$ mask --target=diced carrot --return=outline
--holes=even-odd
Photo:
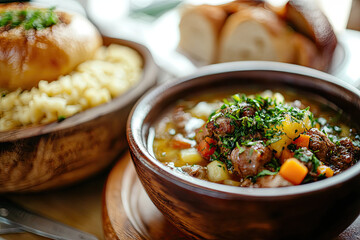
[[[325,165],[322,165],[318,167],[317,170],[317,172],[320,176],[320,174],[324,174],[327,178],[332,177],[334,175],[334,171],[329,167]]]
[[[292,142],[298,147],[307,147],[309,146],[310,136],[308,135],[300,134],[300,136],[295,140]]]
[[[282,152],[282,153],[280,157],[280,163],[282,164],[288,159],[293,157],[294,155],[294,153],[288,149],[286,147]]]
[[[206,138],[202,140],[197,147],[197,149],[201,155],[203,157],[207,159],[215,152],[216,148],[215,144],[217,143],[216,140],[213,139],[209,137],[204,137]]]
[[[176,134],[170,141],[170,146],[177,149],[186,149],[191,147],[192,145],[192,141],[195,141],[186,138],[181,134]]]
[[[308,172],[308,170],[298,159],[294,158],[289,158],[291,159],[286,160],[284,164],[282,165],[280,169],[279,174],[284,178],[295,185],[299,185],[304,179]]]
[[[173,138],[171,141],[171,143],[170,143],[173,148],[180,149],[186,149],[191,147],[191,144],[187,142],[182,141],[178,139]]]

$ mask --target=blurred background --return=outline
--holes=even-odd
[[[356,30],[360,31],[360,0],[355,0],[352,2],[352,6],[351,8],[349,22],[348,20],[347,28]]]
[[[149,16],[149,20],[154,17],[158,17],[162,14],[181,3],[201,4],[205,3],[216,4],[223,2],[229,2],[225,0],[215,0],[211,1],[201,0],[129,0],[125,1],[109,0],[97,1],[99,0],[77,0],[86,10],[93,21],[106,22],[104,21],[118,20],[130,13],[138,12]],[[360,30],[360,0],[316,0],[317,4],[321,7],[335,26],[335,30],[341,30],[341,28],[347,28],[356,30]],[[283,4],[287,0],[268,0],[268,2],[278,5]]]
[[[181,5],[188,3],[195,4],[209,3],[214,4],[229,2],[229,0],[101,0],[34,0],[33,2],[74,11],[87,16],[99,29],[102,34],[109,36],[132,40],[143,44],[149,48],[158,64],[162,70],[161,77],[164,81],[194,72],[197,67],[187,58],[177,51],[179,39],[179,25]],[[330,73],[358,87],[360,86],[360,70],[359,66],[360,58],[360,0],[314,0],[327,16],[334,28],[338,38],[339,46],[335,55],[334,65]],[[19,195],[23,201],[33,205],[35,209],[43,209],[44,201],[53,206],[55,214],[59,214],[60,218],[71,218],[77,221],[86,217],[86,221],[79,223],[86,229],[92,229],[97,235],[102,236],[102,228],[100,223],[101,213],[100,205],[103,186],[108,172],[104,172],[99,176],[79,185],[53,192],[36,195]],[[62,202],[69,203],[76,207],[78,211],[71,211],[58,201],[60,195]],[[267,0],[275,5],[285,4],[285,0]],[[88,206],[98,206],[89,212]],[[20,239],[16,236],[7,239]],[[0,2],[9,2],[9,0],[0,0]]]
[[[96,0],[77,0],[85,10],[88,16],[99,28],[102,33],[110,36],[124,38],[142,43],[150,49],[158,65],[173,77],[178,77],[191,72],[197,68],[191,62],[177,51],[179,39],[178,25],[180,17],[179,10],[182,4],[201,4],[206,3],[215,5],[220,3],[229,2],[229,0],[146,0],[129,0],[125,1],[109,0],[98,1]],[[325,14],[328,18],[334,29],[338,37],[339,45],[335,53],[333,65],[329,72],[330,73],[356,86],[360,86],[360,71],[356,65],[360,60],[360,33],[352,30],[360,30],[360,0],[316,0],[315,2]],[[271,4],[279,6],[285,4],[288,0],[266,0]]]
[[[120,1],[116,0],[32,0],[43,4],[50,5],[73,10],[81,13],[85,15],[98,27],[102,34],[113,37],[131,40],[138,42],[148,47],[165,75],[162,79],[169,79],[182,76],[190,73],[196,70],[200,66],[196,65],[183,55],[178,52],[180,11],[183,5],[188,3],[197,5],[206,3],[215,5],[221,3],[230,2],[230,0],[124,0]],[[357,86],[360,86],[360,71],[356,65],[360,60],[360,19],[360,0],[313,0],[327,16],[337,35],[339,43],[334,55],[334,60],[330,69],[329,73]],[[268,0],[266,1],[276,6],[284,5],[288,0]]]

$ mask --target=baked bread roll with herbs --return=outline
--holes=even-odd
[[[322,12],[311,1],[291,0],[282,9],[277,9],[258,0],[237,0],[226,4],[214,6],[202,5],[188,7],[184,9],[180,24],[180,39],[179,48],[192,58],[206,64],[212,63],[245,60],[260,60],[293,63],[326,71],[330,66],[337,42],[332,26]],[[196,16],[203,15],[204,8],[208,9],[212,7],[212,11],[225,12],[226,17],[220,20],[209,17],[203,17],[200,21],[196,21]],[[214,32],[205,29],[216,29]]]
[[[30,89],[37,86],[40,80],[52,81],[63,75],[70,73],[76,66],[83,62],[92,58],[96,51],[102,44],[102,39],[98,31],[87,19],[80,15],[57,11],[52,8],[48,9],[43,9],[37,8],[29,4],[6,4],[0,6],[0,88],[14,90],[18,88],[25,89]]]

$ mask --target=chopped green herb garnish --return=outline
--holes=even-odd
[[[57,15],[54,11],[55,8],[50,8],[48,9],[38,9],[16,10],[8,10],[0,13],[0,27],[5,27],[9,29],[15,28],[21,26],[26,30],[33,29],[40,30],[51,26],[57,24],[59,20]]]
[[[266,142],[266,145],[269,145],[279,141],[281,138],[279,137],[275,137],[271,139]]]
[[[295,151],[297,147],[296,144],[291,143],[291,145],[290,143],[287,147],[290,151],[294,152]]]
[[[272,172],[268,170],[264,169],[264,170],[257,174],[256,176],[252,177],[251,178],[252,182],[256,182],[256,180],[260,177],[262,177],[271,175],[275,175],[279,172]]]
[[[66,119],[66,117],[61,115],[62,116],[58,116],[58,120],[56,121],[60,122]]]
[[[216,157],[217,160],[224,161],[231,150],[238,146],[235,143],[241,146],[253,146],[260,142],[266,146],[279,141],[284,133],[280,130],[279,126],[282,126],[283,122],[290,116],[291,120],[295,122],[299,122],[303,121],[305,117],[310,115],[309,108],[301,109],[291,106],[282,102],[278,103],[273,99],[269,97],[263,97],[257,94],[254,98],[243,95],[235,94],[231,98],[223,100],[223,105],[209,116],[208,121],[212,121],[215,127],[218,127],[217,119],[221,117],[230,119],[230,124],[234,127],[234,131],[225,135],[219,137],[221,144],[221,149],[230,149],[224,153],[221,150]],[[250,114],[243,114],[249,111],[252,113]]]
[[[296,150],[295,149],[294,156],[295,158],[303,162],[311,162],[312,164],[312,172],[317,172],[317,168],[320,166],[320,162],[318,158],[316,157],[314,153],[309,150],[305,148],[300,148]]]
[[[238,142],[236,142],[236,145],[239,150],[239,155],[245,151],[245,148],[240,146]]]

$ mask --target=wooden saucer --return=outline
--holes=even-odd
[[[133,239],[137,240],[144,239],[166,239],[170,240],[189,239],[165,219],[165,218],[148,197],[138,178],[129,153],[127,152],[121,158],[110,173],[105,186],[103,194],[103,226],[105,239]],[[355,222],[334,240],[360,240],[360,217],[358,217]]]
[[[131,161],[129,153],[125,153],[115,166],[109,175],[104,189],[103,198],[103,221],[104,235],[105,239],[145,239],[187,239],[182,233],[169,223],[151,201],[142,186],[136,174],[135,170]]]

